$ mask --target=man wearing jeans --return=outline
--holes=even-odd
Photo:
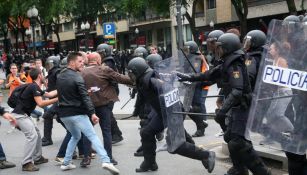
[[[110,164],[110,159],[108,155],[101,142],[96,134],[88,116],[90,116],[94,124],[99,122],[99,118],[95,114],[95,110],[89,96],[82,77],[79,72],[80,72],[84,65],[84,60],[81,54],[73,52],[69,54],[67,58],[68,65],[66,69],[62,70],[58,77],[57,82],[57,86],[59,102],[59,112],[58,116],[65,125],[67,129],[71,134],[72,136],[68,144],[63,164],[61,166],[61,170],[69,170],[77,167],[71,162],[72,160],[73,153],[78,142],[81,138],[81,132],[91,141],[93,147],[96,151],[99,156],[102,163],[102,167],[107,170],[114,174],[119,174],[119,170],[115,168],[111,162]]]
[[[132,82],[129,77],[120,74],[109,67],[105,65],[101,65],[101,56],[97,53],[92,53],[88,55],[88,64],[90,65],[82,70],[81,74],[85,81],[86,88],[88,89],[89,95],[95,107],[96,114],[100,118],[99,123],[102,131],[103,137],[104,146],[106,150],[108,155],[111,159],[111,161],[115,166],[117,163],[112,156],[112,146],[111,123],[111,119],[113,104],[119,100],[117,95],[116,90],[111,81],[119,83],[128,84],[132,85]],[[90,157],[85,157],[86,160],[90,160]]]

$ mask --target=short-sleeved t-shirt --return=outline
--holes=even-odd
[[[29,85],[24,91],[21,95],[21,99],[19,103],[16,106],[12,112],[12,113],[21,114],[26,114],[30,116],[30,115],[34,109],[35,109],[37,104],[36,103],[34,97],[38,96],[42,96],[43,94],[43,92],[39,86],[34,82],[34,83],[29,84]]]

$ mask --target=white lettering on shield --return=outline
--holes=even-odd
[[[180,89],[176,88],[175,89],[163,95],[164,97],[166,107],[169,107],[178,102],[179,102],[180,98],[179,94],[179,90]]]
[[[280,86],[287,87],[304,91],[307,91],[307,72],[300,71],[292,69],[283,68],[269,65],[268,64],[265,68],[263,76],[263,80],[265,83],[272,84]]]

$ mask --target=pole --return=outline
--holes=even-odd
[[[88,31],[89,30],[85,29],[85,50],[87,53],[88,49]]]
[[[176,0],[177,21],[178,35],[178,49],[183,48],[183,36],[182,21],[181,16],[182,18],[181,14],[182,16],[181,11],[181,0]]]
[[[34,51],[33,55],[35,59],[36,57],[36,49],[35,34],[35,18],[32,18],[31,21],[32,27],[33,41],[33,53]]]

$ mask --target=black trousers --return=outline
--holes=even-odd
[[[112,111],[114,106],[114,105],[113,101],[111,104],[110,102],[111,112],[111,117],[110,115],[111,123],[111,133],[113,137],[115,135],[122,136],[122,133],[118,126],[117,122],[114,116]]]
[[[49,108],[47,110],[44,114],[43,116],[44,120],[44,138],[48,140],[52,140],[52,135],[53,121],[54,117],[57,113],[58,109],[58,104],[56,103],[54,104]]]
[[[251,142],[247,140],[242,136],[237,135],[235,134],[231,134],[230,139],[228,143],[228,147],[230,154],[230,156],[233,162],[234,167],[238,170],[242,170],[247,167],[253,174],[254,175],[270,175],[270,173],[267,168],[264,164],[262,160],[258,155],[254,149]]]
[[[164,127],[162,119],[163,118],[158,116],[153,116],[149,124],[142,128],[140,133],[141,137],[142,146],[143,148],[144,160],[150,162],[155,162],[155,158],[156,154],[155,149],[156,151],[156,142],[155,135],[160,132],[163,131]],[[185,142],[173,153],[177,154],[190,158],[194,159],[201,160],[208,158],[209,154],[209,152],[198,148],[198,147],[193,144],[193,141],[189,135],[186,139],[190,142]]]
[[[307,165],[306,154],[304,155],[298,155],[293,153],[287,152],[285,153],[288,159],[288,171],[289,175],[307,175]]]

